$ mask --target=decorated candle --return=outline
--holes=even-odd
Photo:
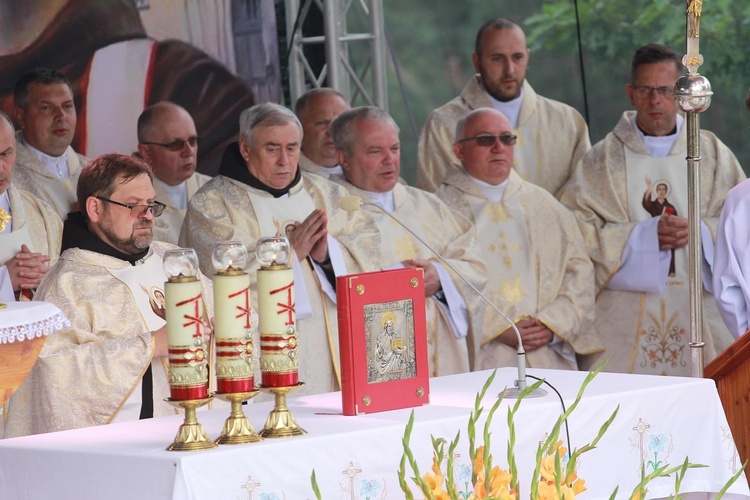
[[[203,328],[204,308],[201,282],[197,279],[198,269],[198,260],[194,249],[180,249],[168,250],[164,255],[163,264],[168,280],[165,284],[165,307],[169,355],[169,378],[171,398],[175,400],[205,399],[208,395],[207,347],[203,338]]]
[[[298,385],[298,335],[296,323],[293,270],[287,265],[290,255],[290,246],[288,240],[283,237],[260,238],[256,246],[256,256],[260,264],[260,268],[257,273],[257,283],[262,385],[269,387],[283,387]]]
[[[217,393],[242,393],[254,390],[253,345],[254,322],[258,320],[254,317],[250,303],[250,277],[244,270],[247,259],[247,250],[242,242],[232,241],[218,241],[213,249],[212,260],[216,273],[213,278],[214,286],[214,319],[216,346],[216,361]]]

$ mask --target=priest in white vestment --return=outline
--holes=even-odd
[[[687,149],[685,120],[678,112],[671,92],[682,71],[681,59],[673,50],[661,45],[650,44],[637,49],[631,65],[631,82],[625,88],[635,111],[625,111],[614,129],[585,156],[560,194],[560,201],[575,213],[595,268],[597,297],[596,310],[596,329],[602,337],[606,349],[602,356],[611,358],[605,369],[609,371],[663,375],[691,375],[688,256],[688,213],[686,156]],[[704,342],[703,362],[709,362],[734,339],[721,320],[711,292],[711,267],[718,219],[727,191],[745,178],[737,160],[730,150],[711,132],[700,131],[701,235],[703,254]],[[655,216],[649,202],[659,198],[665,199],[663,214]],[[674,276],[669,270],[674,264]]]
[[[436,194],[456,211],[470,219],[476,226],[479,247],[488,270],[487,298],[514,322],[519,331],[529,366],[540,368],[577,369],[579,357],[602,351],[601,342],[592,327],[594,296],[593,269],[574,216],[545,190],[523,179],[512,169],[516,137],[507,118],[496,110],[482,108],[471,112],[458,122],[454,151],[462,165],[449,173]],[[507,322],[490,307],[484,305],[481,326],[477,328],[474,343],[474,370],[517,365],[518,337]]]
[[[188,112],[180,106],[165,100],[147,107],[138,118],[138,153],[153,169],[156,199],[166,205],[164,213],[154,221],[154,240],[177,244],[188,201],[211,177],[196,172],[199,140],[194,121]]]
[[[476,292],[455,273],[458,273],[480,290],[485,286],[487,270],[476,250],[476,235],[473,225],[464,217],[455,213],[434,194],[399,183],[400,161],[399,127],[386,112],[374,107],[359,107],[342,114],[330,125],[340,163],[346,179],[339,181],[352,195],[381,208],[363,206],[376,222],[380,235],[383,260],[386,268],[415,267],[424,268],[426,301],[428,355],[431,377],[470,371],[470,351],[468,342],[477,328],[475,322],[481,299]],[[387,212],[407,226],[450,264],[441,263],[430,249],[389,217],[383,211]]]
[[[251,289],[256,290],[256,274],[259,266],[255,257],[256,241],[263,236],[288,236],[295,253],[291,263],[294,271],[297,328],[299,335],[299,379],[305,385],[290,396],[328,392],[340,389],[335,276],[381,269],[380,240],[372,219],[362,212],[349,213],[338,208],[339,200],[348,194],[342,187],[319,176],[304,174],[298,168],[299,147],[302,141],[302,127],[295,114],[278,104],[266,103],[244,110],[240,120],[241,141],[227,147],[218,175],[201,188],[190,201],[180,236],[180,245],[197,250],[203,273],[213,274],[211,254],[217,240],[238,240],[245,244],[250,254],[246,269],[251,279]],[[258,297],[252,294],[253,305]]]
[[[77,117],[70,83],[64,75],[51,69],[37,68],[21,77],[17,83],[14,92],[15,118],[21,129],[17,134],[18,146],[16,161],[16,187],[28,191],[54,208],[63,221],[73,209],[77,198],[76,191],[77,181],[82,168],[89,161],[70,147],[76,129]]]
[[[58,215],[49,205],[27,192],[17,189],[13,181],[13,174],[17,145],[12,121],[0,110],[0,302],[13,302],[17,295],[30,294],[39,284],[51,264],[55,262],[60,252],[60,242],[62,231],[62,223]]]
[[[434,192],[458,162],[453,152],[454,133],[458,120],[472,110],[484,107],[493,108],[503,113],[508,119],[518,140],[515,150],[514,170],[524,179],[542,187],[554,195],[567,180],[576,164],[591,146],[587,124],[577,110],[566,104],[538,95],[525,78],[531,50],[527,48],[525,35],[521,27],[506,19],[494,18],[484,23],[478,32],[472,60],[477,74],[472,77],[457,97],[435,110],[429,115],[420,135],[418,151],[417,187]]]
[[[158,301],[166,280],[162,262],[164,252],[175,246],[152,241],[153,221],[164,209],[155,200],[151,170],[144,162],[129,156],[112,154],[95,159],[82,170],[79,187],[81,212],[73,212],[64,224],[62,254],[43,281],[35,298],[54,303],[70,319],[71,327],[48,335],[37,361],[29,376],[10,400],[5,437],[50,432],[172,414],[176,411],[163,401],[169,394],[166,359],[168,355],[166,327],[163,310]],[[206,306],[206,319],[212,315],[211,282],[200,276],[204,285],[203,296]],[[201,329],[205,335],[208,323],[204,320]]]
[[[343,178],[343,172],[337,160],[335,147],[329,129],[329,124],[339,115],[351,107],[341,93],[331,88],[316,88],[305,93],[298,99],[295,105],[295,112],[303,128],[303,135],[299,159],[299,168],[304,172],[320,175],[328,179],[337,178]]]
[[[750,327],[750,180],[746,180],[729,191],[719,220],[713,264],[713,291],[719,311],[725,324],[735,338],[745,334]]]

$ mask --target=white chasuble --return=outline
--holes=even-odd
[[[323,380],[323,385],[331,388],[331,382],[340,387],[337,311],[334,298],[327,295],[321,283],[321,279],[307,260],[298,261],[295,253],[291,258],[294,271],[295,301],[295,311],[298,321],[300,349],[299,370],[299,381],[310,383],[322,374],[313,369],[316,364],[312,359],[332,359],[335,376],[335,380],[327,383]],[[257,218],[260,236],[287,236],[295,228],[294,223],[304,221],[316,207],[313,199],[306,190],[300,189],[286,197],[274,198],[247,192]]]
[[[164,283],[168,280],[164,270],[161,256],[152,253],[142,264],[119,269],[107,268],[108,272],[115,278],[127,286],[137,307],[133,314],[139,314],[144,323],[149,331],[155,331],[165,325],[164,312]],[[139,382],[112,420],[112,422],[130,421],[139,419],[142,402],[142,378]],[[168,370],[167,363],[161,359],[152,359],[153,395],[169,393]],[[161,416],[175,413],[174,409],[166,403],[154,397],[154,416]]]

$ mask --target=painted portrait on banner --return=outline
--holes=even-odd
[[[71,81],[78,118],[72,148],[89,157],[111,152],[132,154],[137,146],[136,125],[139,114],[146,106],[162,100],[172,101],[184,107],[193,117],[202,140],[198,160],[198,170],[211,175],[216,173],[224,147],[237,139],[240,112],[261,100],[279,101],[280,92],[274,2],[259,0],[238,3],[230,0],[177,1],[129,0],[7,0],[0,3],[0,109],[13,116],[13,89],[18,77],[36,67],[47,67],[60,71]]]

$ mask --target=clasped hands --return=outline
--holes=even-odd
[[[14,292],[18,292],[24,290],[32,290],[38,287],[42,279],[49,269],[48,263],[51,259],[44,254],[31,252],[27,245],[24,244],[16,255],[5,263],[5,265],[9,273]]]
[[[525,351],[533,351],[550,343],[554,337],[554,333],[539,320],[531,317],[526,317],[514,323],[519,331],[523,345]],[[516,334],[510,326],[497,338],[500,342],[516,349],[518,348],[518,340]]]
[[[327,216],[325,211],[321,209],[316,209],[302,222],[298,221],[294,223],[294,229],[287,231],[287,236],[297,256],[298,261],[304,260],[308,255],[316,262],[325,262],[328,256],[327,235]]]
[[[665,212],[660,217],[657,226],[657,231],[660,249],[674,249],[683,247],[687,245],[689,237],[688,220],[685,218]]]

